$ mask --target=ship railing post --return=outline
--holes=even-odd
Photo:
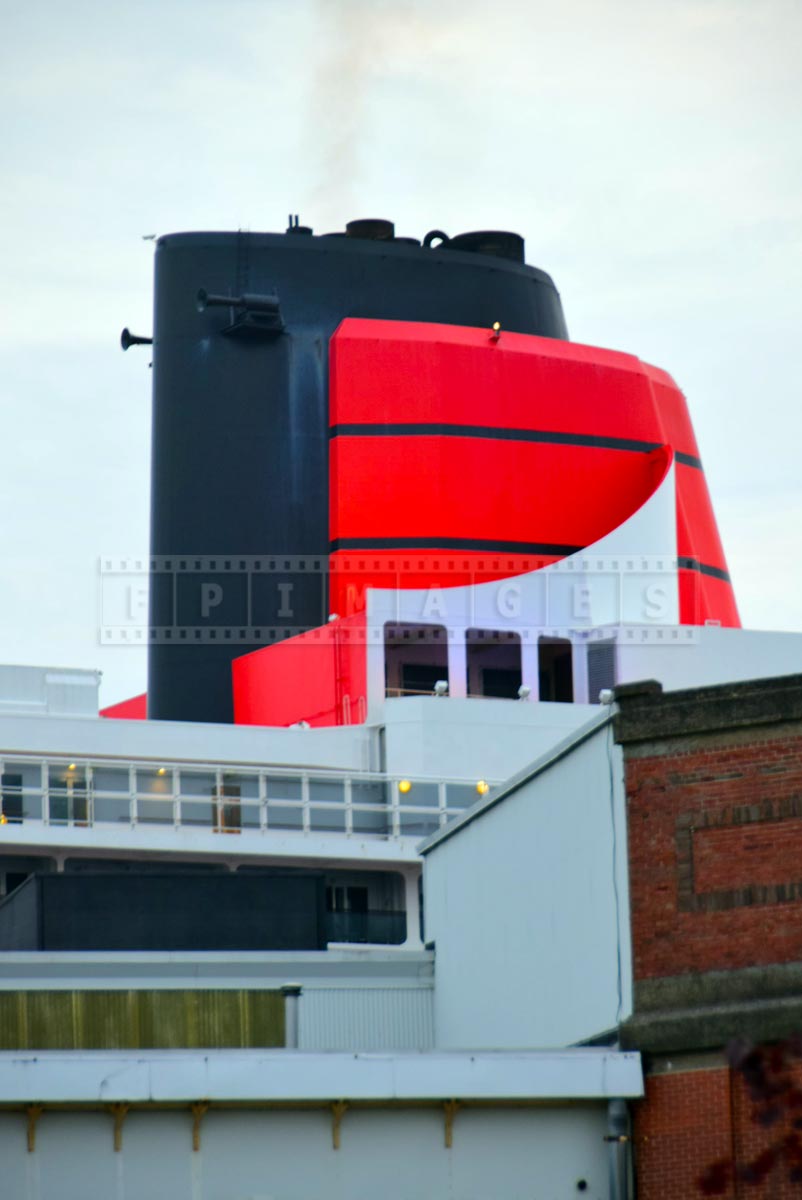
[[[214,795],[213,810],[214,832],[224,832],[224,819],[223,775],[222,770],[218,767],[215,771]]]
[[[178,768],[173,768],[171,772],[171,784],[173,807],[173,815],[174,825],[177,830],[182,825],[180,783],[180,774]]]
[[[302,812],[303,832],[309,835],[311,824],[310,799],[310,783],[309,776],[305,774],[301,777]]]
[[[137,802],[137,785],[136,768],[133,764],[129,766],[129,815],[131,827],[135,827],[137,823],[137,811],[138,807]]]
[[[399,797],[398,780],[388,781],[390,791],[391,821],[391,831],[394,838],[400,837],[400,804]]]
[[[353,833],[353,789],[351,777],[347,777],[344,782],[345,821],[346,835],[350,837]]]
[[[47,761],[42,761],[41,768],[40,784],[42,800],[42,814],[43,824],[47,826],[50,822],[49,788],[48,783],[49,775]]]
[[[268,827],[267,794],[267,778],[264,772],[260,772],[258,778],[259,801],[260,813],[260,829],[263,833]]]

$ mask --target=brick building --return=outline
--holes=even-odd
[[[735,1036],[768,1043],[802,1030],[802,675],[666,693],[656,682],[619,686],[615,735],[624,752],[626,786],[634,991],[634,1013],[622,1028],[622,1045],[643,1052],[647,1094],[635,1107],[633,1132],[639,1200],[685,1200],[698,1194],[697,1177],[715,1160],[731,1158],[742,1166],[779,1133],[757,1127],[741,1078],[729,1066],[721,1050]],[[731,1184],[725,1196],[796,1196],[780,1166],[761,1189]]]

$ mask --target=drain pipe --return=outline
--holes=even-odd
[[[285,983],[280,988],[285,1000],[284,1010],[285,1026],[285,1048],[297,1049],[299,1044],[299,1018],[300,998],[302,991],[302,985],[297,983]]]
[[[607,1134],[604,1140],[608,1143],[609,1165],[609,1200],[629,1200],[630,1160],[629,1150],[631,1141],[629,1109],[626,1101],[622,1099],[613,1099],[608,1103],[607,1118]]]

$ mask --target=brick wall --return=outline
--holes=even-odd
[[[733,1158],[739,1167],[753,1162],[770,1143],[787,1130],[787,1125],[763,1128],[752,1120],[752,1107],[740,1076],[724,1065],[705,1069],[679,1070],[647,1076],[645,1098],[633,1107],[633,1142],[638,1200],[690,1200],[704,1195],[698,1181],[704,1171],[717,1161]],[[800,1196],[800,1185],[789,1182],[787,1165],[779,1161],[771,1176],[759,1185],[749,1185],[740,1180],[719,1194],[726,1200],[793,1200]]]
[[[645,1099],[633,1107],[633,1135],[638,1200],[689,1200],[702,1195],[695,1183],[705,1167],[732,1154],[732,1139],[730,1117],[730,1073],[727,1067],[647,1076]],[[735,1195],[731,1190],[724,1195],[730,1200]]]
[[[802,1025],[802,675],[663,694],[657,683],[632,684],[617,690],[616,738],[624,748],[628,820],[629,879],[636,1011],[622,1029],[626,1045],[651,1053],[644,1100],[633,1106],[633,1137],[639,1200],[688,1200],[702,1195],[697,1180],[714,1162],[732,1157],[742,1166],[754,1160],[778,1135],[791,1134],[791,1115],[771,1127],[757,1125],[740,1076],[732,1073],[717,1050],[735,1035],[755,1041],[784,1038]],[[787,1200],[800,1193],[782,1165],[757,1188],[741,1181],[718,1193],[728,1200]]]
[[[747,729],[669,740],[655,747],[641,746],[626,755],[632,931],[635,979],[802,960],[802,732],[797,725],[764,729]]]

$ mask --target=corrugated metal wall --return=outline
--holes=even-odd
[[[0,1050],[279,1047],[285,1044],[284,997],[278,990],[174,990],[41,990],[0,992]]]
[[[300,999],[299,1028],[299,1048],[306,1050],[358,1050],[367,1051],[398,1050],[425,1050],[433,1047],[433,991],[431,986],[402,988],[305,988]]]

